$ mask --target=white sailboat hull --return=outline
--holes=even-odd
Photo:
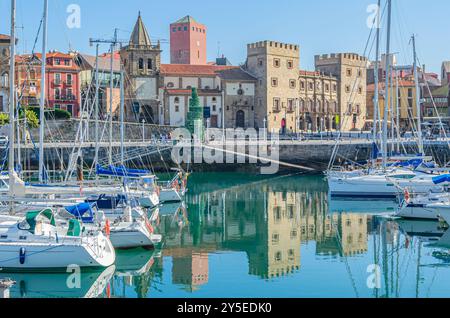
[[[147,193],[149,194],[144,194],[142,195],[138,198],[139,202],[140,205],[144,208],[153,208],[158,206],[160,202],[160,198],[158,197],[157,193]]]
[[[160,195],[159,199],[161,203],[168,202],[181,202],[182,200],[182,194],[179,193],[176,189],[170,188],[164,188],[160,190]]]
[[[367,197],[390,198],[394,198],[403,193],[403,189],[408,189],[409,193],[420,194],[425,194],[431,191],[437,191],[441,189],[441,186],[435,185],[432,179],[434,176],[424,174],[410,179],[398,179],[394,180],[388,177],[384,174],[374,174],[372,175],[368,175],[344,178],[334,177],[329,177],[328,182],[330,193],[332,197]]]
[[[110,241],[104,238],[104,247],[103,251],[94,251],[91,244],[45,243],[25,243],[21,244],[16,242],[12,243],[0,243],[0,267],[4,270],[22,271],[67,269],[70,266],[88,267],[95,268],[108,267],[114,264],[115,260],[115,253]],[[20,252],[22,248],[25,249],[23,260],[21,262]]]

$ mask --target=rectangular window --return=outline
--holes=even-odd
[[[309,82],[308,84],[309,90],[313,90],[314,89],[313,85],[314,86],[312,82]]]
[[[305,83],[306,82],[302,81],[301,80],[300,85],[301,90],[305,90]]]
[[[289,85],[291,89],[294,89],[296,86],[296,80],[290,80]]]
[[[351,89],[349,85],[346,85],[345,89],[346,93],[350,93]]]
[[[363,88],[360,86],[358,89],[358,93],[361,94],[363,93]]]
[[[329,84],[325,84],[325,91],[328,92],[329,92]]]
[[[288,107],[287,111],[292,113],[293,111],[294,113],[294,100],[292,99],[288,99]]]
[[[293,67],[293,61],[292,60],[288,60],[287,63],[287,67],[288,69],[292,69]]]
[[[55,104],[54,107],[56,109],[61,109],[61,108],[60,104]]]
[[[69,105],[71,104],[67,105],[67,110],[72,116],[73,114],[73,105]]]
[[[333,92],[337,92],[337,85],[335,84],[333,84]]]
[[[274,67],[280,67],[280,59],[276,59],[278,58],[274,59]]]
[[[258,59],[258,66],[261,67],[263,66],[263,59]]]
[[[179,105],[175,105],[175,112],[179,112]]]
[[[273,111],[277,111],[276,112],[280,111],[280,99],[278,98],[274,98],[273,103]]]
[[[172,32],[176,32],[176,28],[174,27],[172,30]]]
[[[151,70],[152,68],[153,70],[153,66],[152,59],[148,59],[147,64],[147,68]]]
[[[72,74],[67,74],[67,84],[70,85],[72,84]]]
[[[273,87],[277,87],[278,85],[278,79],[276,78],[272,78],[271,82]]]
[[[57,73],[55,75],[55,84],[59,85],[61,82],[61,74]]]
[[[184,31],[187,31],[188,29],[188,27],[186,25],[184,28]]]
[[[346,75],[349,77],[353,76],[352,75],[352,69],[348,68],[346,71]]]
[[[70,60],[66,59],[64,61],[65,66],[70,66]]]

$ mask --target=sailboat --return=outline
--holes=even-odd
[[[327,172],[327,177],[330,193],[332,197],[366,197],[389,198],[395,198],[402,195],[405,189],[418,194],[425,194],[431,191],[440,191],[443,185],[436,185],[433,180],[437,175],[433,174],[425,164],[424,150],[421,130],[419,81],[415,43],[415,38],[413,38],[414,63],[413,63],[416,91],[418,95],[416,99],[418,139],[420,155],[416,159],[422,159],[414,169],[408,169],[408,167],[389,167],[388,162],[387,121],[389,105],[388,90],[390,76],[386,75],[385,91],[385,105],[383,122],[382,161],[382,168],[376,167],[356,172],[343,172],[335,173],[332,171]],[[392,0],[388,0],[388,29],[386,56],[386,70],[390,70],[390,40]],[[377,76],[375,86],[378,87],[378,78]],[[376,35],[379,37],[379,30]],[[376,131],[376,124],[374,128]]]
[[[52,208],[28,212],[25,217],[15,217],[14,199],[16,195],[16,182],[14,169],[15,157],[15,78],[14,74],[15,56],[15,26],[16,0],[11,0],[11,34],[10,89],[9,110],[10,114],[8,171],[9,181],[9,196],[8,200],[10,217],[0,217],[0,267],[5,271],[34,271],[49,270],[54,271],[65,270],[71,265],[75,264],[80,267],[109,267],[115,262],[115,252],[109,239],[100,231],[83,231],[78,220],[70,220],[68,228],[57,226]],[[44,0],[43,44],[46,42],[46,32],[48,0]],[[45,66],[45,60],[41,63]]]
[[[16,221],[10,220],[0,222],[0,268],[6,271],[31,271],[67,269],[70,265],[75,264],[80,267],[86,267],[99,268],[111,266],[115,260],[115,251],[109,239],[100,231],[93,231],[83,232],[80,223],[76,220],[71,220],[68,229],[57,227],[54,214],[50,208],[40,211],[28,212],[25,219]]]

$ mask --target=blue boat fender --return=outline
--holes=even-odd
[[[25,262],[26,256],[26,250],[23,246],[21,249],[20,247],[19,256],[20,263],[22,266]]]

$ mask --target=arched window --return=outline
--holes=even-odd
[[[300,112],[305,112],[305,103],[303,99],[300,99],[299,102]]]
[[[325,101],[325,112],[328,113],[330,112],[330,105],[329,101]]]
[[[314,111],[318,112],[321,112],[321,103],[318,99],[316,102],[316,110]]]
[[[148,59],[147,62],[147,67],[149,70],[153,69],[153,63],[152,59]]]
[[[139,65],[138,66],[140,70],[143,70],[144,68],[144,62],[143,58],[140,58],[139,61]]]

